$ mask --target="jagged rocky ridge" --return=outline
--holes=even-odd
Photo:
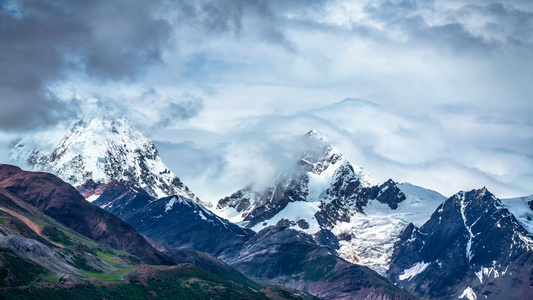
[[[311,131],[303,136],[304,151],[299,156],[295,169],[281,174],[273,186],[257,192],[251,186],[240,190],[218,202],[217,213],[256,231],[259,231],[269,225],[274,225],[282,219],[286,219],[292,222],[290,227],[313,235],[317,244],[328,247],[346,260],[366,265],[381,273],[385,274],[394,245],[403,229],[411,222],[421,225],[428,219],[432,211],[446,198],[438,193],[408,184],[399,184],[390,180],[380,185],[363,169],[352,164],[336,149],[315,131]]]
[[[93,203],[114,214],[133,226],[138,231],[149,238],[161,243],[170,248],[181,248],[192,249],[218,255],[225,249],[232,249],[239,246],[252,235],[253,231],[242,228],[214,214],[201,205],[187,198],[177,195],[157,199],[150,196],[141,188],[130,183],[122,181],[112,181],[103,188],[100,196]]]
[[[523,228],[502,202],[484,188],[483,189],[457,193],[439,206],[428,221],[419,228],[410,224],[405,230],[395,248],[388,274],[390,279],[411,292],[424,298],[439,299],[448,299],[467,298],[471,300],[484,298],[493,299],[529,299],[533,297],[533,243],[530,233]]]
[[[196,201],[200,201],[177,176],[169,170],[162,161],[154,144],[137,130],[124,118],[115,120],[104,117],[99,117],[86,120],[82,120],[73,125],[71,129],[51,151],[47,150],[47,145],[34,143],[26,138],[18,142],[11,151],[12,160],[28,163],[34,171],[50,172],[75,186],[84,185],[87,181],[95,183],[106,184],[114,179],[130,181],[137,184],[154,197],[161,197],[173,195],[179,195]],[[86,189],[84,194],[87,198],[92,195],[90,190]]]

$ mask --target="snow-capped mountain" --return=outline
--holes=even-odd
[[[138,131],[124,118],[115,120],[101,117],[78,121],[52,150],[47,142],[37,143],[29,138],[23,139],[16,144],[10,153],[13,160],[27,162],[34,171],[41,171],[53,173],[74,186],[82,185],[88,180],[104,184],[114,179],[129,181],[137,184],[155,198],[173,195],[179,195],[196,201],[200,201],[181,181],[177,176],[168,169],[161,159],[155,146],[152,142]],[[85,196],[90,197],[91,193],[86,191]]]
[[[194,249],[205,251],[216,256],[250,277],[263,281],[300,289],[325,299],[386,299],[405,300],[414,298],[370,269],[349,263],[335,256],[333,252],[316,244],[310,235],[289,228],[291,221],[283,220],[256,233],[251,230],[242,228],[217,216],[199,204],[182,197],[174,196],[154,199],[141,189],[130,183],[115,180],[100,188],[102,193],[93,203],[118,216],[130,224],[141,233],[173,253],[177,248]]]
[[[280,174],[274,185],[262,191],[255,191],[249,186],[219,201],[216,212],[225,217],[257,232],[268,226],[275,225],[283,219],[288,221],[289,227],[313,235],[317,243],[330,248],[343,258],[352,262],[366,265],[382,274],[386,272],[394,245],[404,228],[410,223],[421,225],[428,219],[437,206],[444,201],[445,197],[436,192],[408,184],[399,184],[391,180],[380,185],[362,168],[354,165],[341,153],[315,131],[311,131],[303,136],[306,148],[299,156],[296,170]]]
[[[438,207],[429,220],[420,227],[410,224],[402,234],[401,240],[396,244],[388,274],[390,279],[414,294],[425,298],[452,299],[531,299],[533,295],[533,272],[531,267],[533,260],[533,242],[531,234],[524,229],[503,203],[487,190],[487,188],[458,193],[448,199]]]
[[[181,248],[192,249],[218,255],[223,251],[237,251],[240,245],[254,234],[252,230],[242,228],[214,214],[200,204],[182,196],[172,196],[156,199],[147,194],[144,190],[128,182],[114,180],[101,188],[102,194],[92,203],[114,214],[131,225],[139,232],[153,240],[169,248]]]
[[[320,135],[313,129],[303,136],[303,141],[306,147],[305,151],[301,152],[294,170],[280,174],[274,185],[262,191],[255,191],[250,187],[245,188],[219,201],[217,207],[219,213],[234,221],[246,221],[248,227],[254,227],[260,223],[271,218],[285,208],[290,203],[296,202],[319,203],[327,198],[326,192],[331,185],[340,181],[344,183],[353,182],[364,187],[373,186],[377,184],[376,180],[360,167],[353,165],[336,149],[328,143],[326,138]],[[254,230],[261,229],[257,226]]]

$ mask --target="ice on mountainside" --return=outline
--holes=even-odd
[[[409,280],[415,276],[423,272],[430,264],[430,263],[419,262],[414,265],[410,268],[405,270],[404,271],[399,277],[400,280]]]
[[[533,235],[533,195],[526,197],[519,197],[515,198],[501,199],[501,201],[506,208],[513,214],[518,221],[529,233]]]
[[[251,228],[251,229],[255,231],[259,231],[265,227],[275,225],[280,221],[284,219],[297,223],[293,227],[311,234],[318,232],[320,230],[320,226],[317,221],[314,215],[319,209],[319,202],[307,202],[300,201],[288,203],[286,207],[280,212],[270,219],[263,223],[257,225]],[[302,226],[297,224],[302,224],[304,219],[306,225]]]
[[[351,262],[366,265],[382,274],[386,272],[393,248],[401,233],[410,222],[419,226],[429,219],[433,212],[446,198],[436,192],[408,184],[398,184],[391,180],[381,185],[368,173],[360,167],[352,164],[343,154],[329,143],[326,138],[312,130],[305,134],[303,140],[306,147],[299,156],[297,171],[281,174],[274,185],[262,191],[254,191],[250,188],[245,188],[219,201],[216,213],[257,231],[287,219],[289,227],[315,236],[320,244],[320,235],[328,231],[339,240],[326,246],[336,250],[339,256]]]
[[[155,146],[149,139],[133,128],[127,120],[123,118],[114,120],[103,117],[91,118],[93,119],[78,121],[63,137],[59,143],[53,147],[46,143],[31,144],[27,139],[23,139],[15,145],[10,155],[14,160],[23,161],[29,164],[34,171],[41,171],[53,173],[74,186],[80,185],[91,179],[96,182],[107,183],[114,179],[134,182],[144,189],[151,195],[157,198],[172,195],[178,195],[198,201],[200,200],[183,184],[179,178],[168,169],[161,159]]]
[[[352,239],[341,239],[339,243],[340,247],[337,251],[340,256],[349,261],[365,265],[383,275],[387,270],[394,248],[394,244],[400,239],[400,235],[409,223],[420,226],[429,219],[434,211],[446,198],[437,192],[406,183],[396,185],[407,198],[399,203],[397,209],[392,209],[387,205],[371,199],[361,212],[352,212],[349,222],[337,222],[330,230],[337,236],[350,236]]]

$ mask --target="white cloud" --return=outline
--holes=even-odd
[[[219,164],[218,176],[181,176],[203,198],[214,201],[250,183],[269,184],[276,178],[278,172],[293,165],[299,149],[298,138],[310,129],[315,129],[325,136],[355,164],[363,167],[379,180],[383,182],[390,178],[400,182],[408,182],[437,190],[446,195],[451,195],[461,190],[468,190],[485,186],[499,197],[506,197],[532,194],[530,182],[533,156],[510,150],[514,145],[505,146],[505,138],[495,133],[494,128],[484,127],[467,118],[448,123],[421,116],[400,113],[367,101],[350,99],[332,105],[285,116],[269,115],[235,120],[233,127],[226,127],[215,135],[207,130],[186,138],[201,148],[215,150],[223,164]],[[168,139],[173,138],[163,132],[159,135]],[[529,135],[533,132],[524,133],[523,139]],[[500,146],[488,149],[487,145]],[[199,156],[199,162],[204,160]]]
[[[434,188],[446,194],[485,185],[499,196],[516,196],[532,192],[531,177],[533,138],[532,114],[533,74],[533,5],[525,1],[503,1],[499,3],[483,1],[394,1],[366,0],[362,1],[179,1],[151,7],[168,26],[154,28],[160,35],[142,34],[146,40],[155,40],[158,56],[141,63],[141,67],[130,69],[126,59],[116,70],[135,71],[136,75],[128,80],[106,80],[104,76],[91,76],[63,61],[51,77],[61,81],[50,82],[61,101],[53,101],[60,107],[67,107],[68,116],[114,111],[127,117],[154,140],[169,143],[162,146],[176,172],[201,196],[216,197],[252,181],[267,182],[286,164],[292,152],[291,139],[313,128],[329,136],[354,163],[362,165],[380,179],[404,180]],[[139,43],[133,23],[117,41],[122,50]],[[376,104],[353,103],[343,106],[335,103],[348,96],[371,101]],[[110,57],[117,56],[106,43],[97,43],[100,51]],[[85,19],[85,23],[96,26],[97,37],[108,38],[102,28]],[[89,98],[99,99],[96,103],[84,103]],[[186,150],[200,154],[187,156]],[[55,114],[42,112],[47,118]],[[23,39],[21,46],[32,41]],[[138,6],[130,11],[137,14]],[[179,161],[185,154],[187,161]],[[2,140],[8,140],[6,131]]]

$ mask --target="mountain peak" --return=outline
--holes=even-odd
[[[316,135],[319,133],[314,129],[313,129],[309,131],[305,134],[303,135],[306,136],[311,136]]]
[[[300,167],[300,171],[305,172],[310,172],[318,174],[322,173],[322,172],[338,162],[346,160],[343,155],[339,150],[332,146],[326,137],[321,135],[316,130],[312,130],[303,135],[304,141],[303,148],[298,157],[298,166]]]
[[[433,284],[420,295],[425,298],[440,298],[448,290],[454,290],[466,283],[476,291],[477,295],[486,295],[485,290],[493,290],[492,282],[503,276],[502,283],[517,275],[522,265],[513,263],[518,259],[522,259],[531,253],[533,242],[530,235],[518,222],[502,202],[486,189],[482,188],[469,191],[462,191],[449,198],[438,207],[429,220],[418,229],[404,234],[396,247],[388,273],[390,278],[409,291],[422,291],[421,287],[429,281]],[[490,272],[500,275],[490,277]],[[528,276],[530,268],[526,269]]]
[[[302,146],[302,150],[301,154],[310,153],[314,153],[315,156],[321,154],[329,148],[333,148],[331,144],[328,139],[324,136],[320,134],[314,129],[309,131],[302,136],[303,140]]]
[[[326,144],[330,142],[329,141],[326,136],[323,135],[318,133],[318,131],[314,129],[312,129],[303,135],[303,139],[304,138],[306,142],[310,142]]]
[[[486,187],[479,189],[474,189],[470,191],[461,191],[451,197],[454,200],[461,203],[461,205],[470,205],[472,204],[483,207],[491,205],[495,205],[498,207],[504,207],[500,200],[495,197]]]
[[[154,144],[146,137],[132,126],[126,118],[113,119],[107,116],[99,116],[77,121],[63,137],[57,146],[52,150],[36,147],[28,157],[27,161],[35,171],[43,171],[52,173],[75,186],[83,185],[88,179],[105,184],[114,179],[129,181],[139,185],[151,195],[156,198],[173,195],[180,195],[196,201],[200,201],[162,161]],[[15,146],[14,151],[23,148]]]

